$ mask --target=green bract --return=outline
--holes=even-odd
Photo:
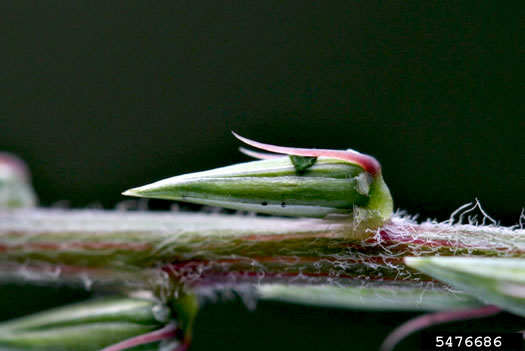
[[[176,200],[240,210],[244,210],[277,215],[321,218],[330,215],[341,215],[358,214],[360,219],[379,218],[383,221],[391,217],[393,207],[392,199],[378,167],[374,168],[374,173],[365,170],[368,165],[364,162],[352,161],[335,156],[322,156],[323,152],[316,152],[314,156],[289,154],[291,157],[271,155],[270,159],[248,162],[212,170],[173,177],[144,186],[126,191],[125,195]],[[356,155],[367,161],[374,158],[351,151],[333,151],[352,157]]]
[[[171,315],[167,307],[157,304],[153,301],[133,298],[112,298],[101,300],[91,301],[63,307],[7,322],[0,324],[0,347],[4,350],[55,350],[84,351],[96,350],[126,339],[159,329],[168,322],[165,317]]]

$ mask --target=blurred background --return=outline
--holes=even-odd
[[[488,214],[506,225],[516,224],[525,203],[523,177],[525,170],[524,73],[525,41],[522,2],[338,2],[217,1],[123,2],[2,1],[0,7],[0,149],[20,155],[31,167],[34,186],[44,207],[66,199],[73,208],[97,205],[111,210],[122,200],[121,191],[174,175],[213,168],[247,160],[237,149],[240,143],[230,135],[231,129],[246,137],[278,145],[340,149],[351,148],[373,155],[380,161],[397,208],[428,218],[444,220],[458,207],[477,198]],[[215,349],[242,350],[251,341],[254,349],[313,349],[352,346],[352,339],[368,335],[376,345],[387,331],[406,318],[407,314],[374,314],[306,308],[267,303],[249,313],[239,301],[205,307],[197,327],[194,350]],[[69,289],[5,287],[0,288],[2,319],[83,297],[87,293]],[[152,202],[152,208],[168,208],[168,202]],[[18,307],[29,295],[35,299],[23,309]]]

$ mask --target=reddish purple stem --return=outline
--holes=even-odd
[[[380,351],[390,351],[403,339],[409,335],[419,330],[435,325],[449,322],[487,317],[494,315],[502,311],[501,309],[495,306],[485,306],[482,307],[467,309],[456,311],[448,311],[425,314],[426,315],[419,316],[406,322],[394,330],[384,341],[380,348]]]
[[[127,349],[136,346],[153,342],[164,340],[175,337],[177,332],[177,327],[175,323],[170,323],[163,328],[155,331],[130,338],[116,344],[111,345],[99,351],[119,351]],[[180,348],[180,345],[175,351],[181,351],[186,349],[184,348]]]

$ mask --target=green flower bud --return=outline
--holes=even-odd
[[[382,178],[379,165],[374,158],[351,151],[303,149],[286,149],[286,151],[276,151],[258,143],[241,139],[254,146],[289,155],[283,157],[265,156],[255,153],[250,154],[270,159],[248,162],[207,171],[177,176],[126,191],[124,195],[175,200],[239,210],[244,210],[276,215],[322,218],[331,215],[341,215],[358,214],[360,220],[376,217],[384,221],[390,217],[393,209],[392,200],[389,191]]]

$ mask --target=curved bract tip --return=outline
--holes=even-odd
[[[278,146],[259,142],[243,137],[232,131],[232,134],[238,139],[246,144],[255,148],[279,154],[312,157],[329,157],[344,160],[358,165],[371,175],[375,177],[381,174],[381,167],[379,162],[373,157],[369,155],[363,154],[353,150],[340,150],[318,149],[299,148]],[[251,153],[251,155],[260,158],[260,153]],[[266,154],[264,158],[268,158]]]
[[[273,159],[284,156],[282,156],[278,154],[261,152],[248,149],[245,148],[240,146],[239,151],[242,153],[253,158],[261,160],[272,159]]]

